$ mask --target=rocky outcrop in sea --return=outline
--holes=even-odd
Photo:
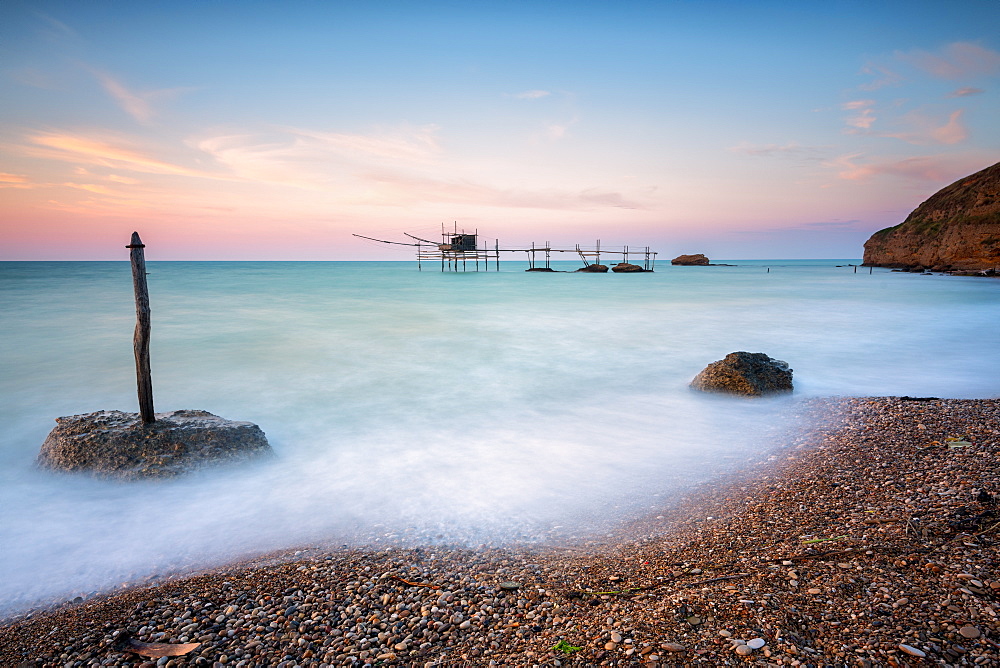
[[[139,414],[116,411],[104,411],[57,418],[57,425],[50,433],[41,447],[37,462],[40,468],[68,472],[79,472],[105,478],[132,479],[171,477],[212,464],[235,462],[273,453],[263,431],[254,423],[228,420],[202,410],[178,410],[165,413],[157,413],[155,422],[147,425],[142,423]]]
[[[957,181],[939,191],[919,206],[899,225],[878,231],[864,244],[864,265],[911,269],[918,268],[938,271],[985,270],[1000,267],[1000,162],[992,166]]]
[[[706,266],[710,265],[709,259],[703,254],[688,254],[686,255],[681,255],[671,260],[671,265],[690,266]]]
[[[763,353],[752,353],[739,351],[728,354],[724,359],[711,363],[694,378],[690,386],[694,389],[702,391],[748,396],[759,396],[792,391],[792,371],[787,362],[774,359]]]

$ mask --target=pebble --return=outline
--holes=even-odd
[[[742,656],[748,656],[753,653],[753,649],[747,645],[743,644],[737,644],[734,649],[736,653]]]
[[[755,650],[763,647],[768,643],[762,638],[755,638],[747,642],[747,644],[750,648]]]
[[[964,637],[970,639],[974,639],[979,638],[981,634],[980,630],[976,627],[971,625],[967,625],[959,628],[959,633]]]
[[[905,653],[909,655],[914,656],[920,658],[926,657],[926,654],[922,651],[916,648],[906,644],[899,644],[899,649]]]

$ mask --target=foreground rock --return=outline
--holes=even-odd
[[[420,546],[375,544],[371,549],[307,547],[206,574],[168,580],[9,619],[0,626],[0,666],[155,666],[155,662],[127,651],[126,635],[141,643],[201,644],[187,655],[159,662],[165,666],[537,666],[1000,666],[996,494],[1000,489],[1000,400],[908,400],[888,397],[798,404],[811,427],[774,440],[774,449],[748,461],[731,484],[709,483],[666,506],[622,528],[568,544],[459,549],[443,546],[430,535]]]
[[[694,378],[691,384],[691,388],[707,392],[715,392],[749,396],[758,396],[792,391],[792,371],[786,362],[774,359],[763,353],[752,353],[740,351],[731,353],[722,360],[711,363]]]
[[[41,468],[71,472],[84,472],[100,477],[127,479],[175,476],[191,470],[215,463],[240,461],[272,452],[263,432],[258,426],[249,422],[231,421],[201,410],[179,410],[156,414],[156,422],[144,426],[137,413],[106,411],[56,418],[57,425],[50,433],[41,447],[37,462]]]
[[[690,254],[688,255],[681,255],[671,260],[671,265],[692,266],[708,266],[710,263],[709,259],[703,254]]]
[[[864,244],[864,264],[884,267],[933,269],[937,271],[954,270],[982,270],[1000,267],[1000,162],[979,172],[959,180],[936,193],[918,207],[899,225],[878,231]]]

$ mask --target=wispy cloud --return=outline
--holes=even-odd
[[[280,128],[264,133],[219,135],[202,139],[194,143],[197,149],[209,155],[239,178],[277,183],[308,189],[327,188],[332,182],[341,181],[359,171],[383,167],[426,166],[434,163],[441,151],[437,136],[438,128],[434,124],[416,127],[408,126],[376,131],[370,134],[331,133],[297,128]]]
[[[862,153],[840,156],[827,164],[838,171],[838,178],[849,181],[864,181],[881,176],[893,176],[916,182],[944,184],[952,181],[963,175],[980,168],[981,156],[959,156],[945,155],[919,156],[895,159],[878,159],[866,162]]]
[[[806,146],[793,142],[781,145],[777,144],[753,144],[745,141],[728,149],[732,153],[764,157],[788,157],[808,159],[820,159],[828,153],[829,147],[823,146]]]
[[[520,99],[537,99],[549,96],[552,92],[545,90],[536,89],[534,90],[529,90],[514,94],[513,97]]]
[[[874,110],[875,101],[866,99],[850,101],[842,104],[841,108],[847,111],[856,112],[845,119],[846,124],[851,128],[858,130],[866,130],[870,129],[877,119]]]
[[[26,189],[34,187],[29,178],[21,175],[6,173],[0,173],[0,188],[7,188]]]
[[[875,78],[871,81],[859,86],[859,89],[867,91],[876,91],[885,87],[898,85],[903,81],[903,77],[897,72],[883,65],[873,63],[869,63],[862,67],[861,73]]]
[[[1000,71],[1000,53],[971,42],[954,42],[935,52],[920,50],[896,53],[897,58],[935,77],[946,79],[960,79],[973,76],[990,75]]]
[[[968,132],[962,121],[963,110],[956,110],[950,113],[948,120],[942,123],[938,120],[920,111],[914,111],[904,115],[901,121],[912,129],[897,133],[887,133],[883,136],[898,138],[913,144],[921,145],[928,144],[941,144],[950,145],[959,143],[968,137]]]
[[[175,88],[136,92],[128,88],[116,78],[105,72],[93,70],[92,72],[105,90],[118,104],[122,109],[140,123],[149,123],[156,113],[155,104],[175,98],[194,89],[179,87]]]
[[[47,14],[40,12],[36,12],[35,15],[45,23],[47,24],[50,29],[61,35],[69,37],[77,37],[77,32],[65,23]]]
[[[86,164],[112,168],[127,169],[146,173],[179,175],[197,177],[222,178],[218,175],[170,163],[153,157],[136,148],[122,145],[124,141],[104,138],[97,138],[66,133],[42,133],[28,137],[29,145],[24,149],[28,154],[73,164]]]
[[[569,123],[551,123],[546,128],[546,135],[549,139],[556,140],[564,138],[566,136],[571,124]]]
[[[513,189],[499,188],[462,179],[437,179],[391,171],[380,171],[363,175],[364,182],[372,185],[369,204],[393,205],[446,202],[507,208],[528,208],[575,211],[609,207],[632,209],[645,209],[644,205],[618,192],[594,188],[577,191]]]
[[[983,89],[972,87],[964,87],[956,90],[948,96],[953,98],[971,96],[981,94],[985,92]]]
[[[852,220],[840,220],[828,221],[806,222],[799,225],[798,229],[809,230],[849,229],[850,229],[863,222],[857,218]]]
[[[93,184],[84,184],[71,182],[63,183],[63,186],[103,195],[108,195],[112,194],[112,190],[105,186]]]

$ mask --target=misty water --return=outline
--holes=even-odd
[[[124,483],[55,475],[35,469],[34,459],[55,417],[108,409],[137,411],[131,342],[135,313],[127,262],[0,263],[0,611],[116,587],[120,583],[294,545],[416,541],[462,543],[557,540],[603,530],[681,494],[697,482],[757,460],[794,421],[801,398],[830,395],[904,395],[977,398],[1000,396],[1000,281],[986,279],[914,275],[835,266],[849,261],[740,261],[736,267],[657,267],[655,274],[525,274],[523,263],[505,263],[498,272],[441,273],[406,262],[148,262],[153,323],[152,362],[156,410],[194,408],[261,425],[277,454],[273,459],[162,482]],[[755,402],[691,393],[687,383],[704,365],[736,350],[767,352],[794,367],[796,390],[791,396]]]

